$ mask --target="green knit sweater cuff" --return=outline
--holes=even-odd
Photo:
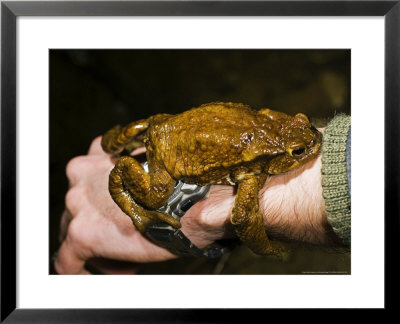
[[[347,137],[350,126],[350,116],[341,114],[334,117],[330,122],[326,128],[323,135],[322,150],[322,182],[323,194],[328,220],[334,231],[342,240],[345,245],[350,245],[351,241],[351,204],[349,192],[349,186],[347,177],[346,158],[346,147]]]

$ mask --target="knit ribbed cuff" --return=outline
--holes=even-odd
[[[345,245],[350,245],[351,241],[351,205],[348,180],[347,175],[348,170],[346,163],[346,146],[347,138],[350,126],[350,116],[342,115],[336,115],[328,125],[323,134],[322,151],[322,182],[323,194],[328,220],[334,231],[342,240]]]

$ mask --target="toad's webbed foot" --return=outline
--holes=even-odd
[[[284,260],[287,256],[285,248],[279,242],[270,241],[266,233],[262,215],[259,209],[259,203],[258,194],[267,179],[267,175],[263,175],[259,176],[251,176],[239,183],[236,199],[232,212],[231,221],[238,236],[244,244],[250,248],[254,253],[264,255],[275,255]]]
[[[176,228],[180,228],[180,222],[171,216],[155,210],[164,205],[174,188],[175,182],[166,171],[155,166],[156,163],[149,165],[150,169],[149,174],[144,170],[140,163],[130,156],[122,156],[110,174],[109,179],[109,190],[113,199],[122,210],[125,213],[130,217],[138,230],[142,232],[150,225],[157,223],[164,222]]]

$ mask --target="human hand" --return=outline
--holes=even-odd
[[[66,208],[61,220],[60,239],[61,245],[54,263],[56,271],[61,274],[86,274],[90,273],[85,269],[85,263],[92,258],[92,265],[102,272],[107,273],[136,273],[137,263],[168,260],[177,257],[167,250],[154,244],[142,235],[133,225],[129,217],[125,215],[113,201],[108,191],[108,176],[114,164],[110,156],[103,152],[100,144],[101,138],[97,137],[92,143],[87,155],[74,158],[67,165],[67,174],[70,184],[70,188],[66,196]],[[194,244],[201,248],[208,245],[219,238],[233,235],[228,228],[230,208],[226,208],[226,204],[233,203],[233,188],[225,186],[219,186],[212,189],[206,203],[202,201],[191,208],[182,219],[182,231],[188,234]],[[98,262],[94,264],[93,258],[98,258],[124,261],[124,263],[116,262]],[[145,149],[137,149],[133,154],[141,154]],[[211,217],[217,213],[217,217]]]

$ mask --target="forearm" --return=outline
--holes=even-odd
[[[314,243],[330,243],[337,240],[327,219],[321,185],[321,156],[296,170],[283,174],[270,177],[260,192],[260,210],[263,216],[266,230],[270,238],[282,238]],[[234,188],[226,186],[213,186],[209,198],[195,205],[181,220],[183,232],[199,247],[203,247],[218,239],[225,238],[231,238],[235,236],[234,231],[230,223],[230,217],[235,198]]]

